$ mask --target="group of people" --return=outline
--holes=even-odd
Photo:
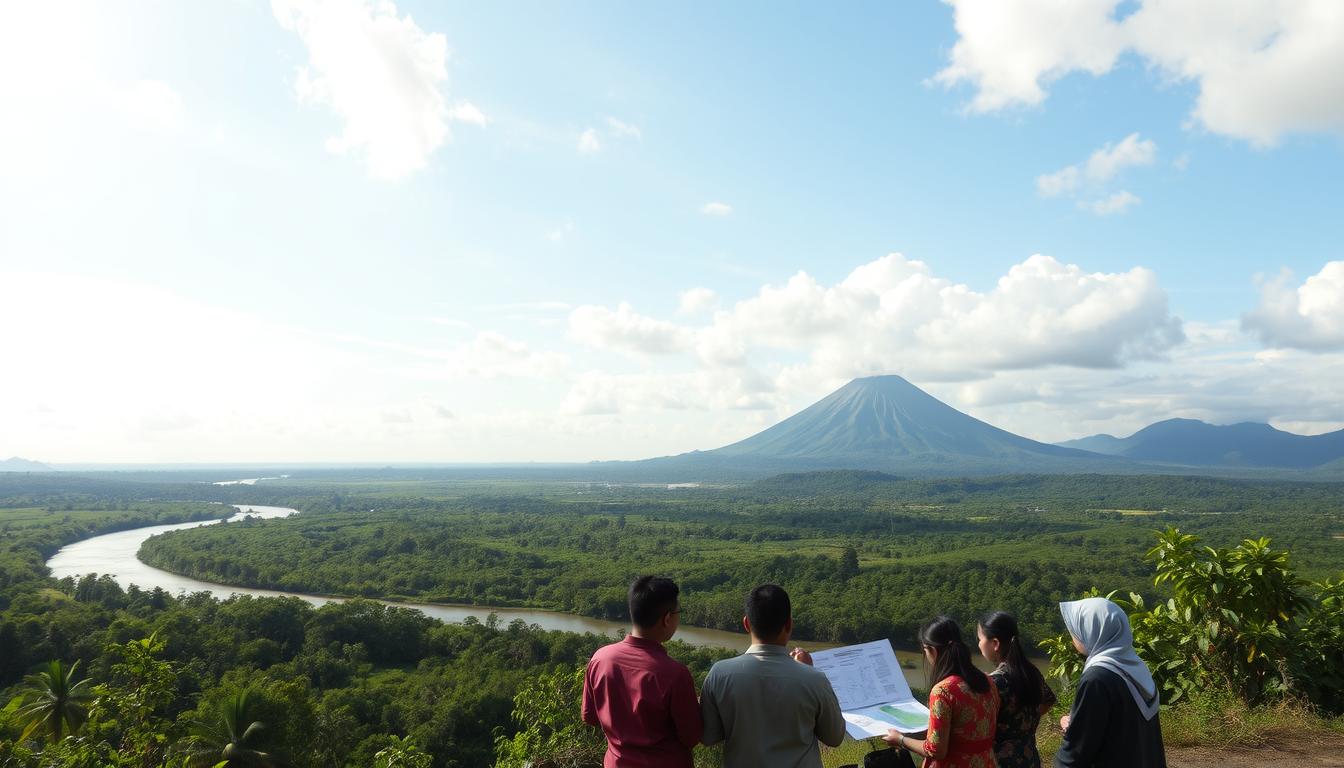
[[[794,625],[787,591],[774,584],[758,585],[746,598],[743,626],[752,642],[742,655],[714,663],[697,697],[691,672],[663,649],[679,627],[679,587],[669,579],[647,575],[636,580],[628,590],[632,631],[620,642],[598,649],[587,666],[581,708],[584,722],[602,729],[608,742],[603,768],[690,768],[694,746],[722,744],[724,768],[821,768],[819,745],[839,746],[847,726],[830,683],[805,650],[788,647]],[[929,724],[921,736],[889,730],[883,741],[923,759],[924,768],[1010,768],[1041,766],[1035,738],[1040,719],[1056,702],[1056,697],[1026,654],[1014,617],[998,611],[979,621],[976,631],[980,653],[996,668],[987,674],[976,668],[959,626],[950,617],[937,617],[921,629],[919,638],[929,670]],[[1108,767],[1165,768],[1155,682],[1135,652],[1127,617],[1121,608],[1100,597],[1060,604],[1063,620],[1079,653],[1087,657],[1071,711],[1060,720],[1064,740],[1055,757],[1055,768]]]

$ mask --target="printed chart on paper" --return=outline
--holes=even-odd
[[[836,694],[847,725],[847,732],[856,739],[885,735],[889,727],[908,733],[926,730],[929,712],[923,704],[915,700],[889,642],[884,639],[872,642],[815,652],[813,656],[814,666],[826,674]]]

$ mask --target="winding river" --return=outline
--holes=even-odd
[[[133,583],[144,589],[160,588],[173,594],[204,591],[224,600],[234,594],[298,597],[316,606],[343,600],[337,598],[211,583],[153,568],[137,559],[138,550],[145,540],[158,534],[220,523],[216,521],[151,526],[92,537],[63,547],[46,563],[55,578],[78,577],[92,573],[111,575],[124,588]],[[413,608],[442,621],[459,623],[471,616],[484,623],[492,612],[504,626],[517,619],[551,630],[579,633],[595,633],[614,637],[627,626],[620,623],[542,609],[382,601],[389,605]],[[675,638],[694,646],[743,649],[750,643],[746,634],[682,625]],[[239,513],[223,522],[234,522],[251,515],[267,519],[286,517],[298,511],[290,508],[238,504]],[[922,685],[922,671],[916,662],[916,668],[904,670],[912,685]],[[899,659],[918,661],[918,654],[898,650]],[[804,643],[800,645],[813,649],[829,647],[829,643]]]

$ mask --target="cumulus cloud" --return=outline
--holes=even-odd
[[[1319,351],[1344,349],[1344,261],[1331,261],[1316,274],[1309,277],[1300,285],[1294,287],[1292,274],[1286,271],[1275,278],[1262,282],[1259,306],[1241,317],[1243,329],[1256,334],[1266,345]]]
[[[764,288],[758,297],[738,305],[732,322],[743,322],[766,340],[824,340],[813,359],[846,376],[902,369],[932,377],[975,375],[979,372],[1059,365],[1093,368],[1117,368],[1126,361],[1160,355],[1182,340],[1181,321],[1169,313],[1166,295],[1152,272],[1140,266],[1123,273],[1086,273],[1078,266],[1061,263],[1050,256],[1035,255],[1010,269],[989,292],[981,293],[934,275],[928,265],[893,254],[857,268],[840,284],[827,288],[801,272],[782,289]]]
[[[1191,120],[1211,131],[1265,146],[1292,132],[1344,132],[1344,101],[1336,97],[1344,88],[1344,5],[1334,0],[1273,0],[1237,5],[1234,13],[1224,4],[1202,0],[1140,0],[1135,11],[1119,19],[1120,0],[943,0],[953,7],[957,39],[948,64],[933,80],[948,87],[967,83],[976,89],[968,108],[979,113],[1043,103],[1049,84],[1075,71],[1099,76],[1111,71],[1122,54],[1132,52],[1171,80],[1195,83],[1198,89]]]
[[[781,285],[765,285],[754,295],[716,313],[708,326],[684,326],[639,315],[626,303],[613,310],[595,306],[579,307],[570,317],[570,337],[594,346],[653,354],[692,352],[708,368],[741,368],[756,353],[802,352],[810,356],[804,366],[834,379],[896,371],[927,379],[982,378],[995,371],[1060,366],[1115,369],[1130,361],[1160,357],[1183,339],[1182,324],[1168,309],[1167,297],[1152,272],[1140,266],[1122,273],[1091,273],[1040,254],[1012,267],[988,293],[936,276],[927,264],[892,254],[856,268],[840,283],[829,286],[801,271]]]
[[[472,103],[463,101],[456,104],[449,110],[448,115],[451,120],[483,127],[487,125],[489,121],[488,117],[476,106]]]
[[[1344,376],[1344,353],[1286,350],[1258,351],[1254,339],[1238,329],[1236,320],[1211,324],[1189,324],[1188,341],[1173,350],[1167,361],[1141,363],[1122,370],[1057,369],[1045,380],[1033,371],[1004,371],[982,381],[928,387],[935,395],[998,426],[1041,440],[1057,441],[1101,433],[1124,437],[1154,422],[1175,417],[1199,419],[1211,423],[1265,422],[1301,434],[1317,434],[1342,427],[1344,418],[1334,383]]]
[[[402,17],[390,0],[374,3],[363,0],[272,0],[273,15],[284,29],[297,33],[308,51],[308,65],[298,68],[295,89],[301,102],[326,105],[344,121],[342,132],[325,143],[329,151],[339,154],[354,152],[363,154],[370,172],[377,177],[396,180],[423,168],[431,154],[446,140],[451,114],[441,88],[446,80],[447,41],[442,34],[424,32],[409,15]],[[485,117],[474,107],[459,104],[460,115],[472,120]]]
[[[1139,133],[1132,133],[1116,144],[1109,143],[1092,153],[1086,161],[1067,166],[1057,171],[1037,177],[1036,183],[1038,194],[1043,197],[1053,197],[1074,192],[1089,186],[1095,187],[1111,180],[1127,167],[1151,165],[1155,160],[1157,149],[1155,142],[1139,138]]]
[[[580,135],[577,146],[578,151],[582,154],[594,154],[601,150],[601,143],[595,128],[588,128]]]
[[[973,111],[988,112],[1016,105],[1037,105],[1047,97],[1043,86],[1077,69],[1099,76],[1109,71],[1124,48],[1125,38],[1111,16],[1118,0],[944,0],[954,8],[954,24],[959,37],[951,52],[949,65],[934,76],[935,81],[948,87],[966,82],[976,86],[977,92],[969,106]]]
[[[731,215],[733,211],[733,207],[729,204],[715,201],[707,203],[702,206],[700,210],[703,215],[714,217],[725,217]]]
[[[685,315],[697,315],[712,309],[718,304],[718,296],[712,289],[701,287],[696,287],[680,293],[678,312]]]
[[[642,134],[640,126],[620,120],[614,117],[608,116],[605,121],[610,135],[619,138],[630,138],[638,140],[642,140]]]
[[[628,303],[622,302],[614,311],[602,306],[586,305],[575,308],[569,318],[569,335],[572,340],[593,347],[651,355],[669,354],[687,349],[693,341],[693,335],[689,330],[672,323],[637,314]]]
[[[1141,198],[1125,190],[1121,190],[1108,196],[1096,200],[1080,202],[1079,207],[1101,216],[1112,215],[1122,213],[1141,202]]]

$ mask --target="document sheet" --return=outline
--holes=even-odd
[[[851,737],[858,739],[885,735],[890,727],[908,734],[927,729],[929,713],[925,705],[915,700],[889,641],[879,640],[812,653],[814,667],[826,673],[836,694]]]

